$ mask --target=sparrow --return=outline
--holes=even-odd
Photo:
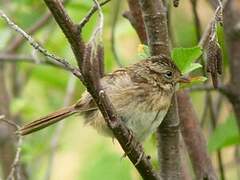
[[[127,67],[118,69],[112,73],[108,74],[101,78],[100,82],[103,89],[108,96],[116,111],[125,125],[131,130],[136,138],[141,142],[154,132],[161,123],[165,116],[170,106],[172,97],[176,89],[178,83],[185,83],[189,82],[189,79],[183,76],[177,66],[173,62],[172,60],[167,57],[159,55],[160,56],[152,56]],[[48,115],[34,121],[22,127],[18,132],[22,135],[26,135],[47,127],[66,118],[75,114],[82,115],[85,123],[90,125],[96,129],[99,132],[104,135],[113,137],[113,134],[107,125],[92,96],[86,91],[85,91],[79,101],[72,105],[61,109]]]

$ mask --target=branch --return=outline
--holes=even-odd
[[[22,137],[21,135],[17,135],[18,140],[17,141],[17,148],[14,160],[12,164],[10,172],[6,179],[7,180],[15,180],[15,176],[17,180],[18,179],[21,179],[19,170],[18,169],[20,168],[16,167],[19,165],[20,161],[20,155],[22,148],[21,149],[22,143]],[[1,115],[0,117],[0,121],[2,121],[13,127],[17,130],[21,129],[20,128],[17,124],[12,121],[9,121],[5,119],[5,116]]]
[[[121,119],[117,116],[115,111],[107,96],[106,96],[99,83],[100,75],[100,69],[98,66],[99,62],[98,61],[97,56],[84,56],[84,52],[90,55],[96,51],[96,49],[91,50],[91,46],[87,46],[85,49],[85,45],[82,40],[80,32],[78,30],[78,25],[74,24],[70,18],[62,5],[60,1],[54,0],[44,0],[54,17],[56,21],[60,27],[70,43],[76,59],[78,63],[79,67],[82,71],[83,76],[85,85],[97,104],[102,114],[108,125],[124,150],[133,164],[134,164],[138,171],[144,179],[159,179],[158,175],[154,172],[148,158],[144,154],[140,145],[136,147],[134,145],[138,144],[134,137],[130,144],[128,143],[130,135],[128,128],[122,123]],[[94,1],[100,11],[99,5],[96,0]],[[84,57],[88,57],[85,60]]]
[[[41,58],[38,58],[31,55],[17,54],[7,54],[3,53],[2,55],[0,52],[0,62],[11,63],[32,63],[37,65],[40,64],[50,65],[51,66],[63,69],[67,71],[69,71],[65,66],[55,61],[49,61],[47,58],[42,60]]]
[[[158,129],[158,138],[159,146],[158,148],[159,160],[161,168],[161,176],[165,179],[181,179],[181,170],[180,163],[181,165],[180,153],[179,134],[180,136],[179,125],[179,120],[177,108],[177,103],[175,95],[172,99],[171,105],[166,116],[161,124]],[[148,45],[149,46],[151,55],[156,55],[163,54],[170,57],[170,52],[168,35],[167,16],[166,8],[162,0],[151,0],[153,1],[145,0],[139,0],[141,7],[142,12],[146,30],[147,33]]]
[[[87,22],[89,22],[90,19],[93,15],[98,9],[98,8],[95,4],[89,11],[87,15],[82,19],[78,26],[79,30],[81,31],[84,26],[85,26]],[[102,2],[101,1],[100,6],[103,6],[112,0],[106,0]]]
[[[147,44],[147,37],[144,24],[143,17],[140,6],[139,1],[133,0],[128,0],[128,4],[130,11],[125,12],[123,15],[126,19],[127,18],[137,33],[140,40],[142,44]]]
[[[64,59],[57,56],[49,52],[45,49],[38,43],[29,35],[23,30],[15,24],[8,18],[4,12],[0,10],[0,17],[3,18],[10,27],[22,35],[30,44],[34,48],[45,56],[49,58],[48,60],[50,61],[50,59],[54,60],[56,62],[52,62],[54,63],[58,62],[60,64],[67,70],[71,72],[77,77],[80,79],[82,79],[82,76],[78,69],[74,67],[70,64]]]
[[[210,39],[211,36],[212,38],[213,34],[213,32],[215,37],[215,29],[212,28],[214,24],[215,25],[217,23],[216,20],[218,19],[218,15],[221,10],[222,12],[222,9],[220,8],[216,8],[214,15],[209,22],[207,26],[207,27],[203,33],[199,42],[198,45],[202,47],[203,48],[205,48],[208,43]],[[226,0],[225,3],[221,6],[223,6],[223,9],[226,5]]]
[[[166,8],[163,3],[162,0],[150,0],[152,1],[146,0],[139,0],[142,9],[142,13],[146,30],[148,42],[148,47],[149,45],[151,55],[156,55],[163,54],[169,56],[170,54],[169,43],[167,25],[166,12]]]
[[[198,118],[195,112],[189,96],[186,91],[181,91],[176,94],[178,94],[179,110],[179,114],[181,121],[181,125],[182,133],[192,164],[195,173],[196,179],[205,179],[203,178],[215,180],[218,178],[217,177],[212,164],[206,148],[206,142],[200,127]],[[216,22],[217,11],[216,9],[214,16],[210,21],[200,40],[199,45],[204,48],[205,48],[212,34],[212,24]],[[208,91],[212,90],[212,86],[205,85],[201,87],[193,87],[189,90],[203,90],[203,89]],[[225,88],[219,87],[218,91],[222,92]],[[195,20],[198,19],[197,15],[195,11]],[[199,24],[197,20],[196,25],[199,29]],[[193,1],[193,8],[197,5]],[[204,110],[204,116],[206,113],[206,107]],[[197,34],[197,35],[199,39],[199,34]],[[196,0],[191,0],[194,1]]]
[[[228,90],[225,85],[220,85],[216,88],[209,84],[205,84],[201,85],[196,85],[189,88],[190,91],[218,91],[224,94],[225,94],[229,93],[227,92]]]
[[[37,31],[42,27],[48,23],[51,18],[52,17],[50,12],[45,13],[35,24],[34,24],[28,29],[24,32],[27,32],[27,34],[31,35],[35,33]],[[13,52],[17,50],[23,42],[24,41],[24,37],[22,36],[18,36],[12,40],[8,46],[7,51],[8,52]],[[63,0],[63,3],[66,4],[70,1],[68,0]]]
[[[214,131],[216,128],[217,124],[219,120],[219,114],[220,110],[219,110],[220,108],[218,107],[218,111],[219,111],[217,114],[217,107],[216,109],[217,104],[213,102],[213,99],[210,93],[205,93],[208,95],[208,99],[207,103],[208,103],[210,108],[209,109],[210,117],[212,128]],[[221,179],[224,180],[225,180],[225,172],[223,164],[222,152],[220,148],[218,151],[217,149],[217,157],[219,170]]]
[[[81,67],[81,64],[83,57],[85,46],[79,31],[78,25],[74,24],[74,23],[69,16],[65,10],[63,4],[58,0],[43,0],[46,2],[45,3],[51,12],[55,19],[57,23],[58,24],[68,40],[70,44],[76,59],[79,67]]]
[[[119,67],[123,67],[123,65],[122,65],[118,55],[117,52],[115,40],[115,35],[117,22],[122,2],[121,0],[117,1],[116,0],[114,7],[113,11],[114,11],[113,17],[112,19],[111,38],[111,46],[113,55],[116,62]]]
[[[159,149],[158,148],[160,166],[161,168],[161,177],[164,179],[170,179],[174,180],[177,179],[181,179],[182,175],[181,173],[182,168],[181,168],[180,147],[180,131],[179,127],[180,127],[178,112],[176,112],[177,103],[176,96],[174,95],[171,106],[169,109],[167,114],[160,126],[157,133],[158,137]]]
[[[27,34],[31,35],[32,34],[38,30],[50,20],[51,16],[51,14],[49,13],[47,13],[42,17],[32,26],[27,30],[26,29]],[[9,43],[7,50],[5,51],[9,52],[12,52],[18,49],[23,42],[24,41],[24,37],[22,36],[17,36],[16,38],[12,40],[10,44]]]
[[[4,154],[6,155],[5,157],[1,156],[0,155],[0,160],[2,168],[2,173],[5,180],[11,170],[11,165],[13,161],[15,154],[14,140],[12,136],[12,133],[14,133],[13,129],[8,126],[7,127],[0,123],[0,142],[1,146],[0,150],[0,154]],[[0,114],[4,114],[8,120],[10,117],[10,103],[9,92],[7,86],[5,75],[4,67],[2,63],[0,63],[0,103]]]
[[[228,100],[232,103],[233,109],[235,113],[239,130],[240,130],[240,95],[239,91],[240,87],[240,75],[239,71],[240,65],[239,61],[240,53],[240,39],[239,32],[240,32],[239,28],[236,28],[240,22],[239,20],[240,12],[240,7],[238,3],[240,1],[236,0],[228,0],[224,9],[224,32],[226,41],[228,45],[229,64],[230,70],[230,81],[229,81],[227,86],[229,90],[230,94],[227,94]]]
[[[196,179],[201,179],[216,180],[217,178],[211,162],[211,160],[207,153],[206,142],[202,133],[199,125],[197,116],[193,108],[193,106],[190,100],[188,93],[184,91],[179,91],[177,94],[178,102],[182,104],[180,105],[179,106],[179,114],[181,121],[181,131],[191,160],[196,177]]]

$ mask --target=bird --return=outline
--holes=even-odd
[[[117,113],[123,122],[132,132],[137,139],[141,142],[143,141],[154,132],[163,120],[170,106],[172,97],[177,88],[177,83],[185,83],[189,82],[189,78],[183,76],[178,68],[170,58],[162,55],[149,57],[136,63],[123,68],[119,68],[111,73],[104,75],[100,80],[101,86],[110,99],[111,102]],[[75,114],[83,115],[84,123],[90,125],[103,135],[113,137],[113,133],[109,128],[95,102],[89,92],[85,91],[80,99],[74,104],[56,111],[27,124],[20,128],[19,133],[23,136],[34,132],[49,126]]]

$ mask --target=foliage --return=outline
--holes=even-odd
[[[123,158],[122,160],[119,156],[119,154],[113,152],[107,147],[103,145],[97,145],[95,150],[92,152],[88,153],[93,155],[92,156],[88,156],[87,160],[85,160],[89,162],[87,164],[80,173],[79,180],[84,179],[95,180],[99,180],[99,178],[108,180],[112,179],[116,180],[120,180],[124,179],[125,180],[131,180],[132,178],[131,179],[130,164]]]
[[[224,123],[218,125],[217,127],[211,135],[209,140],[208,147],[209,151],[211,152],[225,148],[231,146],[231,145],[240,144],[240,135],[236,121],[235,117],[232,115],[230,115],[225,121]]]
[[[197,46],[196,47],[188,48],[174,48],[172,51],[171,56],[173,60],[178,67],[182,73],[183,74],[187,74],[194,70],[202,67],[202,65],[198,63],[194,63],[202,54],[202,52],[201,47]]]
[[[190,48],[173,48],[172,52],[171,53],[171,57],[179,69],[182,73],[184,75],[188,74],[197,69],[202,67],[203,66],[199,63],[195,63],[196,60],[202,55],[202,51],[201,47],[197,46]],[[150,51],[148,46],[143,44],[140,44],[138,47],[138,56],[140,59],[144,59],[150,56]],[[203,82],[207,80],[207,78],[202,76],[198,76],[196,77],[192,77],[191,79],[191,83],[181,85],[182,89],[183,88],[189,87],[195,84]]]

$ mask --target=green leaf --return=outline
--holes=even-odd
[[[186,74],[196,69],[201,67],[202,66],[198,63],[194,63],[194,61],[201,56],[202,52],[202,50],[200,46],[195,46],[197,47],[187,48],[174,48],[171,54],[171,56],[173,60],[183,74]]]
[[[191,71],[195,71],[194,70],[202,67],[202,65],[198,63],[194,63],[190,64],[190,65],[183,74],[187,74],[191,72]]]
[[[220,149],[226,147],[237,144],[240,144],[240,136],[237,125],[235,117],[232,115],[230,115],[224,123],[217,126],[217,127],[214,131],[210,137],[208,144],[208,148],[210,152],[212,152]]]

